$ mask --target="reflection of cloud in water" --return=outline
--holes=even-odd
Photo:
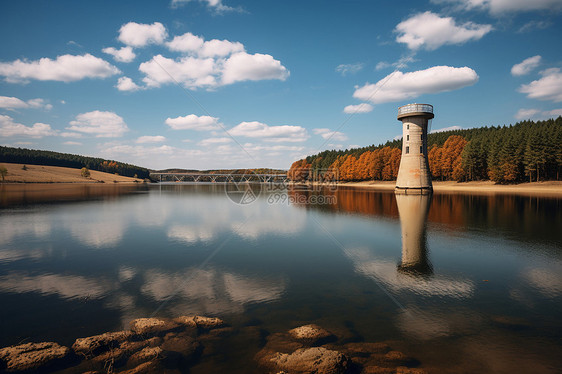
[[[203,225],[196,227],[197,226],[180,225],[169,227],[167,234],[168,238],[178,240],[190,244],[195,243],[199,241],[207,242],[213,240],[213,232],[209,229]]]
[[[166,309],[181,313],[208,313],[215,314],[231,312],[242,312],[244,305],[249,303],[273,301],[281,297],[285,288],[285,283],[282,279],[264,278],[256,278],[230,273],[223,273],[214,269],[191,269],[184,272],[171,274],[156,270],[152,270],[145,273],[145,283],[141,288],[141,292],[157,301],[162,302],[173,296],[172,305]]]
[[[119,271],[118,275],[119,281],[124,282],[132,280],[136,274],[136,270],[130,267],[124,266],[119,267]]]
[[[552,298],[562,295],[562,266],[556,269],[536,268],[528,270],[523,273],[523,276],[531,286],[535,288],[545,296],[545,297]]]
[[[18,237],[23,237],[27,239],[30,237],[35,238],[42,238],[47,237],[50,233],[52,228],[48,218],[46,215],[37,213],[33,214],[10,214],[0,217],[0,245],[9,244],[14,239]]]
[[[115,246],[122,240],[124,227],[120,222],[114,221],[110,222],[92,222],[87,224],[79,223],[81,224],[70,225],[70,231],[72,235],[81,242],[87,245],[98,248],[111,246]]]
[[[429,296],[448,296],[458,298],[463,298],[472,297],[474,290],[474,286],[472,281],[466,279],[462,280],[456,280],[445,276],[435,275],[430,278],[412,277],[398,273],[396,267],[395,263],[385,260],[377,259],[368,249],[360,248],[354,249],[345,249],[346,256],[351,259],[355,268],[355,271],[367,277],[372,278],[383,283],[390,288],[395,291],[407,290],[419,294]]]
[[[280,284],[265,281],[260,279],[259,280],[251,279],[238,275],[227,273],[225,273],[223,277],[227,293],[232,301],[244,304],[252,302],[267,302],[277,299],[281,297],[285,287],[282,281]]]
[[[482,318],[472,310],[465,309],[457,307],[453,309],[431,308],[423,310],[413,306],[409,306],[397,315],[397,325],[402,331],[410,336],[420,340],[426,340],[458,334],[467,334],[471,331],[477,331],[483,323]]]
[[[11,262],[23,259],[35,259],[33,260],[39,259],[45,256],[45,251],[37,249],[0,249],[0,262]]]
[[[13,293],[38,292],[44,295],[57,295],[63,298],[70,299],[86,297],[95,298],[100,298],[111,290],[111,286],[103,281],[89,279],[85,277],[74,275],[66,275],[48,274],[29,276],[22,273],[13,273],[7,276],[0,277],[0,290]]]

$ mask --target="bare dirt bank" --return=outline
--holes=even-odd
[[[5,178],[5,183],[98,183],[102,182],[107,183],[129,183],[142,182],[142,180],[103,172],[90,170],[90,178],[81,177],[81,170],[77,169],[62,167],[25,164],[27,170],[23,170],[24,164],[8,163],[0,163],[0,167],[5,167],[8,172]]]
[[[443,182],[434,180],[433,185],[434,192],[439,193],[462,193],[485,194],[515,194],[548,196],[562,196],[562,181],[554,181],[525,183],[509,185],[502,185],[489,181],[481,181],[465,182],[461,183],[448,181]],[[364,181],[360,182],[353,182],[341,183],[337,186],[357,188],[365,188],[382,191],[393,191],[395,186],[395,181]]]

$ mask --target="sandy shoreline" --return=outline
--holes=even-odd
[[[475,194],[516,194],[546,196],[562,196],[562,181],[553,181],[526,183],[507,185],[500,185],[490,181],[482,181],[464,182],[460,183],[452,181],[433,181],[433,188],[435,193],[452,193]],[[371,189],[381,191],[393,191],[395,186],[395,181],[363,181],[357,182],[338,183],[338,187],[342,187]]]

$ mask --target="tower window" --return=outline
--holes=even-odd
[[[406,149],[405,153],[408,154],[409,154],[409,146],[407,146]]]
[[[423,146],[420,146],[420,154],[423,154]]]
[[[409,124],[407,124],[407,128],[409,131]]]
[[[407,135],[407,139],[405,140],[409,141],[409,135]]]
[[[423,139],[423,135],[422,133],[420,137],[421,139],[422,141]]]

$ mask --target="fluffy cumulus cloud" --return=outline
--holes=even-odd
[[[336,131],[333,131],[329,129],[325,128],[315,128],[317,129],[313,129],[314,134],[320,135],[323,139],[327,140],[340,141],[346,141],[348,138],[344,133]]]
[[[120,91],[135,91],[143,89],[144,88],[140,86],[133,82],[131,78],[127,77],[120,77],[115,87]]]
[[[142,136],[138,138],[137,137],[136,143],[142,144],[147,143],[158,143],[166,141],[166,138],[163,136]]]
[[[167,31],[163,24],[159,22],[155,22],[152,24],[141,24],[134,22],[130,22],[120,27],[118,40],[127,45],[133,47],[144,47],[150,44],[162,44],[167,37]]]
[[[113,112],[96,110],[91,112],[84,113],[77,115],[75,120],[70,122],[70,127],[67,127],[68,130],[91,135],[95,135],[97,137],[119,137],[129,130],[123,118]]]
[[[354,105],[349,105],[344,108],[344,113],[350,114],[363,113],[367,113],[372,111],[373,110],[373,106],[367,103],[360,103],[362,104]]]
[[[288,125],[270,126],[266,124],[255,121],[250,122],[242,122],[228,131],[233,136],[239,136],[253,138],[259,138],[269,142],[302,142],[307,140],[309,136],[305,128],[293,125]]]
[[[119,69],[104,60],[89,54],[83,55],[65,55],[59,56],[54,60],[47,58],[42,58],[35,61],[21,60],[19,59],[12,62],[0,63],[0,76],[5,77],[6,81],[13,83],[24,82],[34,79],[44,81],[58,81],[67,82],[76,81],[87,78],[105,78],[120,73]]]
[[[530,57],[524,60],[520,63],[514,65],[511,70],[511,74],[515,76],[520,76],[525,75],[529,73],[533,70],[539,65],[541,60],[541,56],[537,54],[537,56]]]
[[[428,69],[405,73],[397,71],[382,79],[375,84],[368,83],[361,87],[357,87],[352,97],[365,101],[369,101],[376,104],[379,103],[401,101],[401,100],[414,98],[424,94],[432,94],[450,91],[473,85],[477,82],[479,77],[473,69],[466,67],[459,68],[447,66],[435,66]]]
[[[280,61],[274,59],[271,55],[263,54],[248,54],[244,52],[240,52],[233,55],[224,62],[222,74],[222,84],[229,84],[240,81],[252,80],[252,81],[273,79],[284,80],[289,76],[289,72],[285,67],[281,65]]]
[[[448,131],[460,130],[463,128],[459,126],[450,126],[448,127],[447,127],[439,129],[435,129],[430,132],[431,133],[447,132]],[[401,136],[400,137],[401,139]]]
[[[215,145],[220,144],[225,144],[233,142],[232,138],[226,137],[217,137],[215,138],[207,138],[202,140],[198,142],[198,145],[203,146]]]
[[[467,9],[467,10],[476,9],[486,10],[495,15],[506,13],[533,11],[545,10],[558,11],[562,9],[562,0],[432,0],[433,3],[443,4],[444,3],[448,3],[456,5],[460,8]]]
[[[211,89],[220,86],[242,81],[271,80],[269,79],[285,80],[289,75],[289,71],[277,60],[267,54],[249,54],[242,43],[215,39],[207,41],[202,37],[189,33],[176,36],[165,44],[170,51],[183,54],[176,58],[169,58],[159,54],[155,56],[150,60],[142,63],[138,68],[146,76],[142,79],[147,88],[158,87],[163,84],[178,83],[189,89],[202,88]]]
[[[541,72],[542,78],[523,85],[519,88],[519,92],[527,94],[528,98],[558,102],[562,102],[562,71],[558,68],[551,68],[553,69],[548,69]]]
[[[207,131],[214,130],[218,129],[218,118],[213,117],[209,116],[198,116],[194,114],[192,114],[185,116],[181,116],[174,118],[167,118],[164,122],[174,130],[184,130]]]
[[[353,74],[358,72],[363,69],[364,65],[363,63],[356,63],[352,64],[341,64],[336,67],[336,71],[340,73],[344,76],[348,74]]]
[[[9,116],[5,115],[0,115],[0,136],[3,137],[21,136],[25,137],[40,138],[46,136],[56,135],[55,131],[51,129],[50,125],[42,123],[36,123],[32,126],[26,126],[22,124],[14,122],[13,118]]]
[[[133,51],[133,48],[130,46],[126,46],[119,49],[113,48],[115,47],[110,47],[102,49],[102,53],[103,52],[112,56],[116,61],[120,62],[124,62],[126,63],[131,62],[135,59],[136,55]]]
[[[26,101],[24,101],[18,98],[14,97],[0,96],[0,108],[7,109],[26,109],[30,108],[35,109],[43,109],[48,110],[52,109],[52,105],[45,102],[45,100],[39,98]]]
[[[204,59],[188,56],[176,60],[164,57],[161,55],[156,55],[149,61],[145,62],[140,65],[139,70],[145,74],[143,80],[148,87],[159,87],[160,85],[178,82],[188,88],[207,87],[213,87],[217,85],[217,81],[215,77],[217,70],[215,60],[211,58]]]
[[[442,17],[427,10],[426,12],[417,14],[397,25],[395,30],[398,34],[396,41],[400,43],[405,43],[411,50],[421,49],[434,50],[444,45],[451,44],[461,44],[473,40],[478,40],[493,29],[491,25],[482,25],[469,22],[459,25],[457,25],[455,20],[451,17]]]

